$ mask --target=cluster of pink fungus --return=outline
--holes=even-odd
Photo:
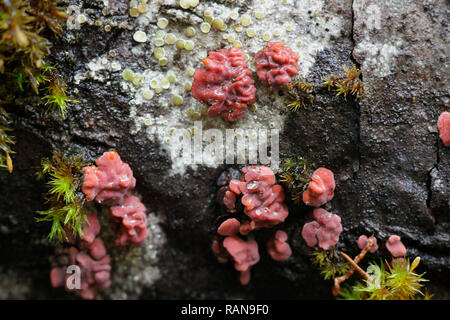
[[[229,122],[234,122],[244,116],[249,104],[254,103],[256,90],[250,71],[247,66],[245,55],[241,48],[233,48],[210,51],[207,57],[202,60],[205,67],[198,68],[194,74],[194,80],[191,89],[192,97],[209,105],[208,116],[215,117],[220,117]],[[279,42],[268,42],[265,47],[256,54],[255,62],[257,67],[257,74],[262,83],[272,90],[278,90],[287,85],[297,73],[299,69],[297,64],[299,57],[288,47]]]
[[[113,151],[105,152],[105,153],[96,160],[96,166],[89,166],[84,168],[85,175],[82,190],[86,195],[88,200],[93,200],[100,204],[111,206],[110,211],[112,217],[121,223],[122,229],[118,238],[115,245],[140,244],[144,242],[148,234],[147,225],[146,208],[137,197],[131,195],[131,191],[135,188],[136,180],[131,169],[128,164],[124,163],[117,152]]]
[[[440,135],[440,138],[445,146],[448,147],[450,146],[450,112],[442,112],[439,117],[437,124]]]
[[[240,273],[240,281],[242,285],[247,285],[250,280],[250,268],[260,260],[257,241],[243,239],[253,230],[261,228],[270,228],[283,222],[288,217],[288,209],[284,201],[284,192],[281,186],[276,183],[275,176],[270,168],[263,166],[248,166],[241,169],[241,174],[234,169],[230,169],[224,172],[217,182],[221,187],[218,194],[218,202],[223,206],[230,217],[221,223],[217,230],[219,237],[213,241],[212,250],[219,262],[223,263],[229,261],[235,261],[235,269]],[[273,237],[269,239],[266,246],[268,254],[276,261],[286,261],[290,256],[292,252],[287,240],[288,236],[284,231],[278,230]]]
[[[225,120],[231,122],[235,121],[243,117],[248,106],[255,101],[255,95],[256,89],[254,85],[254,81],[251,77],[251,71],[248,69],[244,53],[241,49],[232,47],[227,50],[223,49],[216,52],[211,50],[208,54],[208,57],[202,60],[205,66],[196,70],[194,74],[194,80],[191,88],[192,96],[202,102],[210,105],[208,112],[208,116],[215,117],[221,117]]]
[[[332,199],[334,195],[335,186],[335,182],[333,173],[331,170],[321,167],[314,171],[310,181],[307,188],[303,193],[303,202],[307,205],[314,207],[319,207]]]
[[[83,236],[79,239],[75,240],[69,232],[68,235],[68,241],[71,246],[66,248],[61,247],[57,248],[50,275],[51,284],[53,288],[63,287],[69,292],[75,292],[84,299],[93,299],[96,292],[100,292],[106,290],[110,285],[110,271],[111,269],[109,256],[107,256],[103,241],[97,237],[100,231],[100,226],[97,218],[95,214],[88,215],[88,223],[83,229]],[[75,269],[71,270],[67,268],[70,266],[77,266],[79,269],[79,274],[77,274]],[[76,279],[77,275],[80,279]]]
[[[262,50],[258,51],[255,57],[255,61],[257,69],[257,74],[262,83],[268,87],[272,91],[280,90],[283,87],[287,85],[298,72],[299,68],[297,64],[300,57],[288,47],[279,42],[268,42]]]
[[[313,247],[318,246],[324,250],[327,250],[331,247],[335,245],[339,240],[339,236],[342,231],[341,218],[337,215],[329,212],[321,208],[317,208],[313,210],[313,216],[314,220],[305,224],[302,230],[302,236],[306,243],[309,247]]]
[[[386,247],[387,249],[391,254],[394,258],[401,257],[406,255],[406,248],[402,242],[401,243],[401,238],[397,235],[391,235],[388,239],[386,243]]]

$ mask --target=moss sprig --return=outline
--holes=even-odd
[[[424,282],[429,281],[423,278],[424,273],[418,274],[414,272],[420,262],[420,257],[416,257],[411,264],[409,259],[396,259],[391,262],[370,263],[366,271],[370,278],[369,280],[359,281],[352,286],[347,286],[342,289],[339,294],[341,299],[352,300],[408,300],[423,299],[428,300],[433,296],[426,290],[422,291]]]
[[[67,237],[65,229],[71,229],[73,236],[82,236],[82,230],[84,225],[87,221],[87,214],[85,208],[86,197],[81,190],[83,175],[83,167],[87,165],[78,156],[66,156],[60,151],[55,151],[51,159],[45,158],[41,160],[41,166],[37,172],[37,178],[41,180],[45,180],[49,190],[44,194],[44,198],[50,206],[49,210],[42,211],[38,211],[39,216],[37,222],[47,221],[52,223],[51,229],[48,238],[52,241],[61,241]]]
[[[53,69],[46,62],[52,43],[44,34],[45,30],[51,30],[56,37],[62,35],[63,23],[68,17],[64,10],[57,6],[58,0],[35,0],[31,1],[21,0],[0,0],[0,94],[8,92],[11,98],[1,97],[3,104],[13,107],[15,96],[19,95],[26,90],[27,86],[31,88],[36,95],[43,96],[42,101],[50,112],[59,112],[64,119],[68,107],[67,102],[77,102],[67,97],[66,90],[66,85]],[[11,131],[7,113],[2,107],[0,111],[0,148],[2,152],[0,156],[0,166],[5,167],[11,172],[13,167],[10,155],[12,153],[11,146],[14,142],[14,138],[7,133]]]
[[[285,91],[287,95],[289,102],[287,105],[288,109],[294,112],[300,110],[300,108],[306,109],[308,104],[312,103],[314,99],[313,94],[315,90],[314,85],[310,83],[305,82],[302,78],[300,78],[289,83],[286,87]]]
[[[321,273],[325,280],[334,279],[336,276],[345,274],[349,269],[349,264],[339,255],[338,251],[335,247],[331,247],[329,250],[325,250],[318,248],[314,248],[311,254],[311,262],[318,267]]]
[[[343,66],[344,72],[340,77],[332,76],[325,78],[322,84],[327,87],[329,91],[333,89],[337,92],[336,96],[343,95],[345,100],[347,99],[347,95],[350,94],[355,96],[360,99],[364,92],[364,85],[361,79],[362,70],[357,68],[353,63],[351,69],[347,66]]]
[[[313,171],[312,167],[304,157],[298,157],[295,159],[288,158],[284,160],[280,166],[278,173],[280,182],[284,185],[291,196],[292,201],[298,205],[301,201],[302,193],[306,188],[309,181],[312,175]]]

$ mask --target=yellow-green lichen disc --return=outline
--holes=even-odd
[[[279,29],[275,29],[273,33],[275,37],[276,36],[280,36],[280,30]]]
[[[237,40],[233,42],[233,47],[238,48],[242,48],[242,44],[241,41]]]
[[[181,50],[185,48],[185,40],[181,39],[180,39],[176,41],[176,47]]]
[[[154,89],[156,93],[161,93],[163,90],[163,88],[159,86]]]
[[[185,30],[185,35],[188,37],[194,37],[196,33],[195,29],[191,26],[189,28],[188,26]]]
[[[130,82],[133,80],[134,74],[132,70],[128,68],[127,68],[123,70],[122,75],[123,79],[127,81],[131,81]]]
[[[208,108],[206,106],[202,106],[201,111],[201,115],[206,116],[208,112]]]
[[[165,50],[163,48],[159,47],[158,47],[154,49],[154,57],[157,59],[159,59],[165,56]]]
[[[144,123],[146,126],[150,126],[151,124],[151,120],[150,119],[146,119],[145,118]]]
[[[206,17],[212,17],[212,12],[210,10],[206,10],[203,12],[203,16]]]
[[[194,120],[199,120],[201,117],[202,116],[198,113],[194,113],[193,116]],[[196,131],[194,129],[196,128],[192,128],[193,131]],[[193,133],[194,135],[194,132]]]
[[[181,7],[181,8],[186,9],[190,8],[191,2],[190,0],[180,0],[179,3]]]
[[[188,76],[192,77],[194,75],[195,71],[195,69],[193,68],[189,68],[188,71]]]
[[[191,117],[194,115],[195,111],[193,108],[189,108],[187,112],[188,116],[192,116]]]
[[[151,90],[147,90],[147,89],[143,91],[142,94],[143,99],[147,100],[151,100],[154,96],[154,92]]]
[[[140,3],[137,8],[140,13],[145,13],[147,11],[147,7],[146,4],[142,3]]]
[[[264,16],[264,12],[260,11],[256,11],[255,13],[255,17],[258,19],[262,19]]]
[[[176,77],[174,73],[175,72],[170,71],[167,76],[167,78],[170,83],[174,83],[176,79]]]
[[[212,27],[216,29],[217,30],[221,30],[223,25],[224,25],[224,23],[223,19],[219,18],[214,18],[211,23]]]
[[[170,81],[167,79],[162,79],[160,83],[162,88],[164,89],[168,89],[170,86]]]
[[[161,29],[165,29],[168,25],[169,22],[168,19],[162,17],[160,18],[159,18],[157,22],[157,26]]]
[[[171,45],[175,43],[177,39],[176,40],[176,36],[172,33],[170,33],[166,35],[165,39],[165,43]]]
[[[190,82],[186,82],[184,87],[186,91],[190,91],[192,86],[192,83]]]
[[[162,30],[158,30],[155,34],[155,37],[161,39],[165,37],[166,33],[166,32]]]
[[[155,46],[161,47],[162,46],[165,44],[165,40],[160,38],[156,38],[154,41]]]
[[[234,27],[235,31],[239,33],[243,31],[243,27],[239,24],[235,24]]]
[[[255,29],[251,28],[248,28],[246,31],[248,37],[252,38],[255,37],[256,34]]]
[[[160,66],[164,66],[167,65],[168,61],[167,57],[164,57],[160,58],[158,62]]]
[[[271,37],[272,36],[268,33],[264,33],[263,36],[263,40],[267,42],[270,41]]]
[[[150,87],[153,89],[157,89],[155,88],[159,87],[159,81],[156,79],[154,79],[150,81]]]
[[[185,43],[185,49],[189,51],[193,50],[193,49],[195,45],[195,43],[191,40],[186,40]]]
[[[247,15],[249,14],[244,14],[241,18],[241,25],[245,27],[249,26],[251,23],[251,16]]]
[[[234,38],[233,35],[229,35],[227,40],[229,43],[233,43],[234,42]]]
[[[239,14],[238,11],[232,11],[230,14],[230,18],[233,20],[237,20],[239,18]]]
[[[193,9],[194,8],[199,4],[199,0],[190,0],[190,5]]]
[[[138,86],[140,86],[142,82],[143,78],[143,75],[139,74],[135,74],[132,80],[133,85]]]
[[[133,35],[134,42],[135,41],[141,43],[143,43],[147,41],[147,36],[145,32],[141,31],[136,31]]]
[[[138,17],[140,13],[138,8],[131,8],[129,12],[130,14],[130,16],[134,17]]]
[[[183,98],[180,96],[175,94],[174,96],[173,94],[173,103],[177,106],[181,105],[183,102]]]
[[[224,23],[220,29],[220,31],[225,32],[228,28],[229,27],[225,24]]]
[[[292,31],[292,25],[287,25],[286,28],[287,33],[288,32]]]
[[[208,33],[210,31],[211,27],[211,25],[209,23],[205,22],[203,22],[200,26],[200,30],[204,33]]]

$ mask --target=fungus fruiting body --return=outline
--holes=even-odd
[[[111,206],[110,211],[112,217],[121,224],[121,232],[115,243],[116,245],[139,244],[143,243],[148,236],[146,212],[146,209],[138,197],[130,195],[136,184],[136,180],[131,169],[128,164],[124,163],[116,151],[110,151],[105,153],[95,161],[97,166],[90,166],[84,167],[84,181],[82,186],[82,190],[90,201],[94,200],[98,203]]]
[[[269,240],[267,243],[267,251],[273,260],[280,261],[285,261],[292,255],[292,251],[287,241],[288,238],[287,233],[279,229]]]
[[[241,202],[244,207],[244,212],[255,224],[257,228],[262,227],[269,228],[284,221],[288,215],[288,209],[284,202],[284,192],[281,186],[275,183],[275,176],[270,168],[263,166],[249,166],[242,169],[242,176],[241,180],[231,180],[229,186],[229,190],[236,195],[242,195]]]
[[[96,215],[92,214],[88,216],[89,224],[83,230],[83,235],[79,239],[69,238],[70,247],[65,248],[61,247],[57,248],[56,255],[52,264],[52,269],[50,273],[50,279],[52,287],[64,287],[68,292],[72,291],[78,294],[84,299],[93,299],[96,291],[105,291],[110,285],[110,259],[106,254],[106,250],[102,240],[96,237],[100,231],[100,227]],[[78,266],[80,273],[78,274],[79,279],[74,278],[77,274],[75,269],[67,269],[71,266]]]
[[[118,205],[110,208],[111,216],[115,218],[121,219],[122,230],[120,236],[116,240],[116,245],[136,244],[140,244],[145,240],[148,235],[146,213],[145,215],[146,208],[138,198],[134,196],[128,196]]]
[[[203,59],[204,67],[197,69],[194,74],[194,80],[191,88],[192,96],[198,100],[209,105],[208,116],[215,117],[221,117],[225,120],[231,122],[235,121],[243,117],[248,106],[255,101],[255,95],[256,89],[254,85],[254,81],[251,77],[251,72],[247,66],[245,56],[241,49],[232,47],[227,50],[223,49],[209,52],[208,57]]]
[[[361,250],[365,248],[368,242],[368,240],[370,238],[372,241],[371,247],[370,247],[369,251],[372,253],[376,252],[378,249],[377,239],[374,237],[373,236],[369,237],[369,238],[365,235],[361,235],[358,239],[357,241],[357,245],[360,250],[361,248]]]
[[[310,182],[306,191],[303,192],[303,202],[308,205],[315,207],[319,207],[332,199],[334,195],[335,183],[333,172],[325,168],[318,168],[313,174]]]
[[[109,152],[105,152],[96,162],[96,166],[88,166],[84,168],[85,175],[82,190],[89,201],[94,200],[99,203],[103,203],[107,205],[119,204],[130,192],[135,186],[136,181],[128,164],[124,163],[121,159],[118,153],[114,151]]]
[[[448,147],[450,146],[450,112],[442,112],[439,117],[437,124],[440,136],[440,138],[445,146]]]
[[[386,243],[386,247],[393,257],[401,257],[406,255],[406,248],[402,242],[400,237],[396,235],[391,235],[388,239]]]
[[[224,239],[223,243],[223,247],[225,248],[229,255],[235,263],[234,267],[240,274],[240,281],[242,285],[247,285],[250,279],[250,268],[254,265],[259,262],[260,258],[258,250],[258,245],[256,241],[252,240],[246,241],[236,236],[229,236]]]
[[[302,236],[306,243],[309,247],[313,247],[318,246],[324,250],[327,250],[331,247],[335,245],[339,240],[339,236],[342,231],[341,218],[337,215],[320,208],[316,208],[318,209],[314,209],[313,214],[314,221],[309,222],[304,225],[302,231]]]
[[[264,48],[256,53],[255,60],[257,70],[257,74],[262,83],[270,88],[270,90],[274,91],[278,90],[287,85],[298,72],[299,68],[297,64],[300,57],[288,47],[279,42],[268,42]]]

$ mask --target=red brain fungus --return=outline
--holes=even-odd
[[[207,58],[202,59],[205,66],[197,69],[194,74],[194,80],[191,88],[192,96],[196,99],[211,106],[208,111],[208,116],[215,117],[221,117],[225,120],[231,122],[235,121],[243,117],[249,104],[254,103],[256,89],[254,85],[254,81],[251,77],[251,71],[248,69],[244,53],[240,48],[222,49],[218,51],[210,51]]]
[[[270,90],[275,91],[280,89],[289,83],[298,72],[299,68],[297,64],[300,57],[288,47],[279,42],[268,42],[264,48],[257,52],[255,59],[257,70],[257,74],[262,83],[270,88]]]
[[[444,112],[442,113],[441,113],[438,119],[438,123],[437,124],[441,140],[446,147],[450,147],[450,112]]]

